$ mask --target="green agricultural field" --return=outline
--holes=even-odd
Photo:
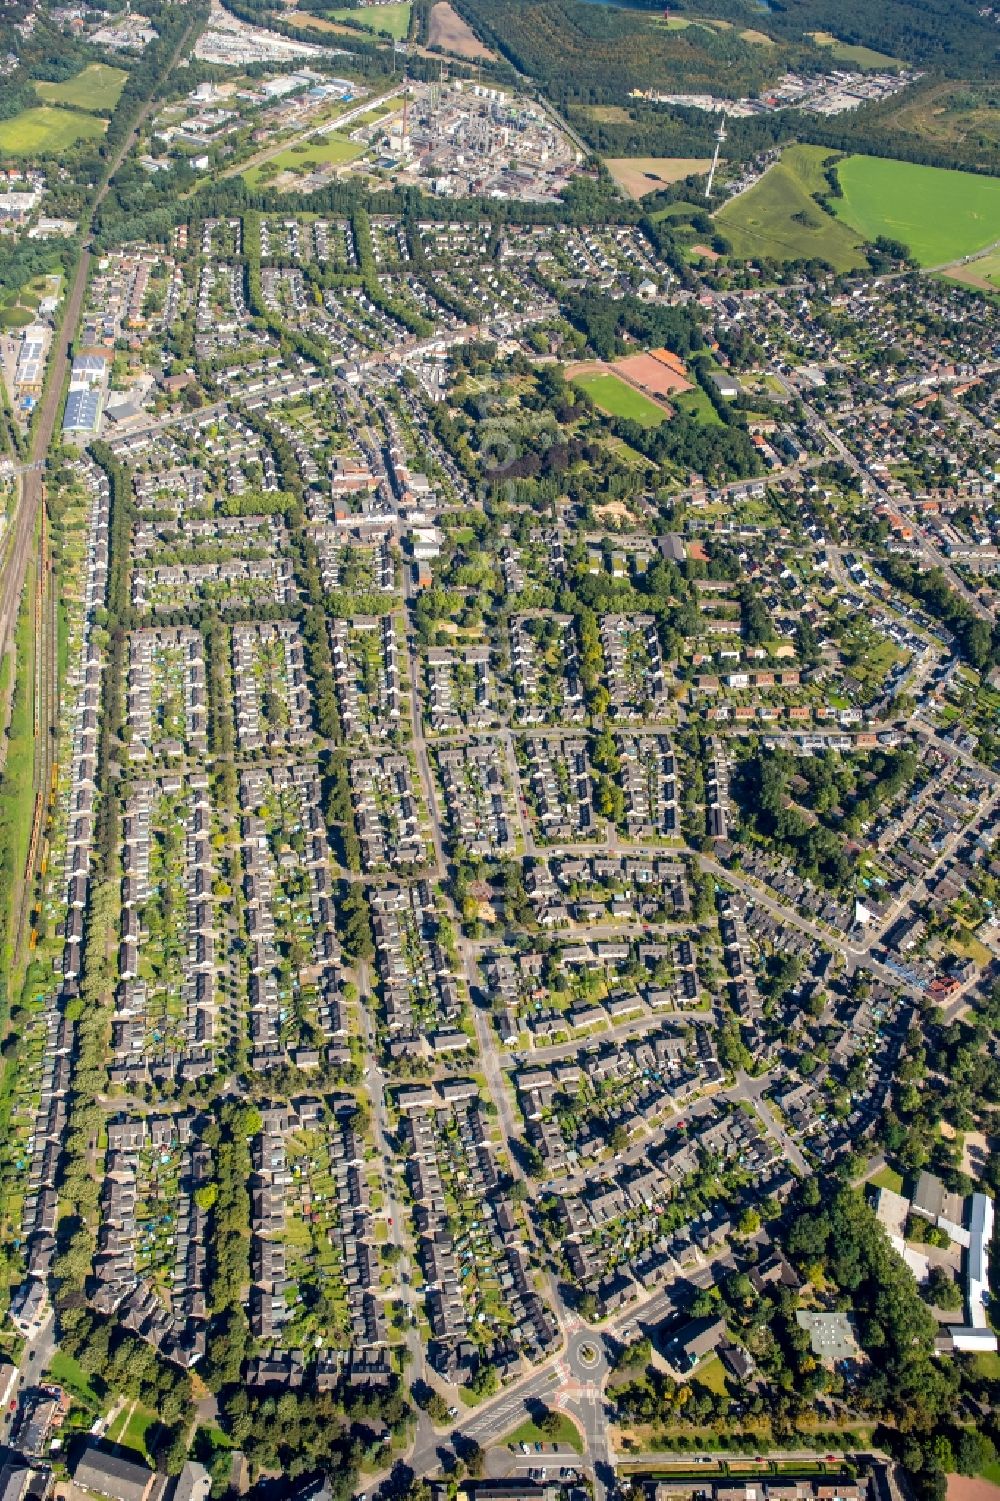
[[[838,218],[868,241],[881,234],[905,243],[922,266],[941,265],[979,250],[1000,239],[1000,180],[969,173],[865,156],[851,156],[838,164],[837,171],[844,197],[835,201]]]
[[[36,91],[40,98],[47,103],[66,105],[86,111],[110,111],[115,108],[128,75],[124,70],[101,63],[91,63],[71,79],[60,83],[40,82],[35,85]]]
[[[251,188],[273,181],[280,173],[291,172],[303,176],[324,165],[336,165],[354,160],[364,152],[365,146],[346,137],[331,133],[324,137],[318,138],[290,147],[257,166],[250,168],[243,174],[244,180]]]
[[[82,140],[93,140],[102,136],[108,123],[98,117],[73,110],[44,105],[27,109],[0,123],[0,152],[17,157],[28,157],[61,153]]]
[[[644,426],[656,426],[665,421],[669,413],[613,373],[601,374],[586,374],[575,378],[575,383],[587,392],[600,410],[611,416],[635,421]]]
[[[374,32],[384,32],[399,40],[405,40],[409,30],[411,11],[409,0],[400,0],[400,3],[387,3],[351,9],[334,9],[326,13],[328,19],[337,22],[349,22]]]
[[[778,261],[818,258],[824,260],[840,273],[864,264],[860,238],[848,225],[824,212],[811,195],[830,191],[822,168],[832,154],[826,147],[795,145],[787,149],[754,187],[727,203],[714,215],[717,226],[730,242],[737,259],[765,257]]]

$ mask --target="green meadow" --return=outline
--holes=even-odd
[[[128,75],[124,70],[101,63],[90,63],[72,78],[59,83],[41,82],[35,84],[36,92],[45,103],[64,105],[86,111],[96,112],[110,111],[115,108]]]
[[[835,201],[839,221],[869,241],[881,235],[904,242],[921,266],[937,266],[979,250],[1000,239],[1000,180],[965,172],[865,156],[852,156],[838,163],[837,172],[844,196]]]
[[[754,187],[722,206],[714,220],[732,246],[734,255],[739,259],[767,258],[778,261],[820,258],[841,273],[864,264],[858,234],[847,224],[823,211],[811,196],[815,193],[830,193],[823,167],[833,155],[828,148],[801,144],[789,147]]]
[[[82,140],[93,140],[102,137],[108,122],[96,116],[65,108],[43,105],[23,110],[9,119],[0,122],[0,152],[17,157],[28,157],[59,154]]]
[[[410,0],[400,0],[400,3],[390,3],[364,6],[352,9],[347,8],[331,10],[325,13],[330,20],[337,22],[348,22],[374,32],[384,32],[401,41],[405,39],[409,31],[411,8]]]

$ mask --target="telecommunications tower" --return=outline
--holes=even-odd
[[[705,194],[706,199],[710,199],[714,178],[718,163],[720,148],[726,139],[725,118],[725,112],[723,111],[718,129],[712,162],[706,185]]]

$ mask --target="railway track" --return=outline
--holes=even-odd
[[[30,923],[35,874],[43,874],[47,866],[47,835],[49,819],[54,804],[57,772],[56,752],[58,728],[58,600],[48,543],[47,517],[43,503],[41,510],[41,528],[34,580],[34,665],[33,724],[35,739],[32,827],[25,867],[16,898],[16,930],[15,966],[19,967],[36,941],[36,928]]]
[[[20,474],[20,496],[0,567],[0,659],[11,645],[33,555],[35,532],[41,515],[41,531],[35,560],[34,593],[35,672],[33,679],[33,715],[35,742],[33,777],[34,799],[28,856],[12,901],[16,920],[14,947],[15,969],[19,969],[36,935],[29,922],[35,881],[45,862],[45,842],[49,811],[55,796],[59,699],[58,682],[58,610],[56,589],[49,555],[43,479],[44,465],[54,436],[69,367],[71,343],[80,320],[92,259],[91,231],[111,180],[135,142],[156,98],[155,92],[137,114],[132,126],[108,166],[90,207],[87,237],[81,249],[52,351],[49,373],[28,460]],[[196,26],[193,20],[186,29],[165,71],[171,72],[185,51]]]

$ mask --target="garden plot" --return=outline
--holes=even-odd
[[[54,1193],[67,1117],[67,1095],[70,1085],[70,1054],[73,1038],[72,1026],[57,1009],[55,990],[44,997],[27,999],[24,1004],[27,1015],[11,1084],[11,1097],[4,1137],[0,1145],[0,1179],[3,1187],[2,1224],[5,1235],[25,1241],[37,1230],[48,1201],[55,1208]]]
[[[245,914],[250,963],[250,1024],[255,1068],[281,1062],[287,1054],[304,1065],[319,1062],[318,1047],[329,1028],[323,1020],[337,1004],[335,966],[339,951],[333,929],[331,861],[320,804],[320,781],[312,765],[245,770],[240,778]]]
[[[137,1118],[119,1117],[108,1122],[105,1173],[100,1196],[101,1228],[94,1261],[91,1300],[98,1312],[110,1315],[153,1345],[161,1356],[190,1367],[205,1352],[207,1316],[207,1200],[212,1179],[211,1153],[194,1134],[194,1114],[189,1113],[172,1116]]]
[[[389,535],[368,543],[345,538],[343,528],[335,525],[318,525],[310,528],[310,535],[316,547],[324,593],[339,591],[354,595],[386,594],[385,609],[390,609],[393,603],[391,596],[396,592],[396,570],[394,553]]]
[[[332,1115],[319,1098],[300,1097],[293,1106],[270,1107],[262,1112],[262,1131],[253,1144],[254,1177],[251,1267],[251,1325],[254,1337],[272,1348],[332,1351],[387,1342],[386,1314],[379,1293],[379,1265],[363,1137],[355,1128],[353,1114]]]
[[[261,220],[259,229],[261,258],[263,262],[273,259],[298,266],[307,263],[312,257],[315,243],[311,224],[293,218]]]
[[[192,550],[222,543],[231,551],[256,548],[256,555],[268,555],[285,544],[277,514],[283,507],[274,455],[264,440],[247,422],[226,407],[217,412],[198,415],[152,435],[140,434],[117,441],[116,453],[133,468],[139,520],[133,536],[137,557],[152,556],[160,550],[174,549],[165,562],[187,561]]]
[[[546,1048],[558,1043],[572,1046],[572,1038],[587,1032],[604,1031],[626,1024],[638,1024],[664,1013],[689,1009],[700,1001],[695,943],[685,935],[671,935],[660,942],[646,941],[625,930],[611,937],[586,937],[574,943],[554,943],[545,953],[534,951],[513,954],[498,950],[485,958],[482,969],[497,1007],[497,1026],[502,1045],[518,1050],[529,1043]],[[585,901],[553,908],[560,922],[587,920],[593,915],[602,927],[608,915],[602,904]],[[570,867],[583,862],[566,860]],[[547,921],[543,910],[539,922]]]
[[[401,655],[396,620],[393,616],[373,617],[358,616],[349,620],[334,620],[330,627],[332,660],[342,726],[346,740],[364,743],[383,741],[398,733],[405,721],[406,702],[402,686]]]
[[[512,616],[510,628],[511,669],[517,723],[530,725],[554,722],[582,723],[585,715],[584,697],[573,617],[546,614]]]
[[[680,862],[653,856],[622,854],[553,855],[547,862],[535,861],[526,884],[529,899],[541,923],[548,927],[569,917],[577,924],[593,922],[603,925],[610,919],[626,923],[686,921],[690,908],[685,867]]]
[[[434,323],[439,334],[460,328],[465,320],[451,306],[447,306],[432,293],[416,275],[406,272],[383,276],[382,282],[386,295],[397,305],[411,304],[424,318]],[[434,290],[447,290],[448,285],[443,277],[435,276]]]
[[[155,613],[191,608],[200,604],[237,605],[243,608],[264,605],[291,606],[298,596],[290,559],[279,557],[253,561],[234,559],[225,562],[171,566],[134,571],[132,583],[132,604],[138,610]]]
[[[155,524],[141,519],[136,527],[133,538],[134,557],[147,566],[214,563],[234,558],[258,561],[282,552],[287,542],[287,533],[281,520],[269,514],[235,516],[217,515],[207,518],[180,517],[176,525]],[[231,494],[241,494],[246,488],[246,477],[242,470],[234,465],[226,480]]]
[[[426,220],[420,222],[417,228],[417,234],[424,260],[452,267],[481,264],[489,259],[489,249],[492,230],[488,223],[468,225],[459,222],[443,223]]]
[[[446,268],[435,279],[435,285],[440,287],[450,302],[462,309],[466,319],[487,322],[498,318],[514,316],[522,317],[530,313],[545,317],[556,310],[556,305],[544,291],[525,277],[520,267],[505,269],[493,268],[487,271],[471,265],[467,268]],[[446,313],[444,318],[454,326],[457,321]]]
[[[548,1067],[523,1069],[516,1075],[519,1100],[529,1141],[541,1155],[547,1174],[576,1173],[626,1150],[630,1144],[642,1139],[704,1088],[707,1083],[722,1077],[707,1031],[662,1024],[654,1030],[619,1043],[605,1040]]]
[[[503,1375],[517,1372],[523,1358],[539,1361],[554,1345],[559,1335],[552,1314],[534,1290],[524,1225],[518,1209],[501,1191],[501,1180],[488,1137],[488,1119],[481,1109],[476,1084],[462,1079],[441,1089],[449,1095],[448,1103],[436,1101],[429,1090],[411,1105],[402,1093],[398,1101],[404,1112],[403,1129],[408,1148],[408,1177],[425,1286],[427,1315],[436,1344],[433,1360],[438,1373],[451,1381],[469,1383],[482,1363]]]
[[[605,615],[601,620],[601,637],[605,663],[605,675],[611,702],[610,712],[616,719],[650,719],[663,715],[668,703],[667,680],[656,622],[653,616]]]
[[[290,622],[235,625],[232,632],[236,721],[239,744],[243,751],[272,750],[278,747],[299,747],[309,744],[313,737],[309,680],[306,672],[302,637],[298,626]]]
[[[145,1077],[151,1059],[174,1058],[205,1066],[215,1037],[218,996],[217,917],[213,887],[215,864],[212,842],[214,823],[206,773],[194,772],[184,776],[170,774],[134,785],[125,803],[119,980],[112,1023],[112,1036],[117,1068],[125,1076]]]
[[[312,225],[313,248],[316,260],[322,265],[346,271],[356,270],[358,263],[352,228],[348,220],[334,221],[318,219]]]
[[[264,300],[270,311],[279,317],[290,318],[297,322],[307,308],[307,295],[302,271],[296,268],[272,268],[264,267],[261,272],[261,283]]]
[[[213,262],[203,267],[200,274],[197,299],[194,348],[198,359],[206,359],[225,350],[232,349],[251,339],[258,345],[268,337],[252,329],[244,293],[243,268],[241,263]]]
[[[744,1207],[770,1182],[779,1182],[784,1170],[778,1160],[778,1148],[765,1134],[762,1124],[739,1111],[705,1110],[689,1121],[677,1122],[634,1163],[608,1164],[601,1175],[583,1174],[560,1194],[544,1229],[570,1277],[596,1297],[597,1311],[603,1314],[677,1276],[679,1268],[725,1242]]]
[[[207,750],[207,728],[208,712],[203,639],[199,631],[186,627],[134,631],[130,639],[126,721],[129,733],[129,759],[133,762],[187,755],[202,758]]]
[[[640,840],[680,838],[677,761],[671,740],[665,735],[623,735],[618,738],[620,757],[620,778],[625,797],[624,830],[630,838]]]
[[[335,291],[328,289],[323,292],[323,305],[330,319],[324,328],[325,335],[333,347],[348,358],[354,358],[363,352],[379,352],[392,349],[408,341],[411,336],[404,324],[383,311],[369,298],[363,288],[342,288]]]
[[[243,229],[242,220],[238,217],[226,219],[205,219],[202,224],[201,253],[202,257],[227,258],[240,258],[243,253]]]
[[[351,760],[350,779],[358,838],[361,846],[362,864],[365,871],[388,870],[397,872],[407,867],[420,867],[427,861],[429,850],[429,825],[418,791],[413,767],[406,755],[382,755],[369,758]]]
[[[426,655],[426,715],[431,730],[439,733],[490,728],[500,722],[496,679],[488,645],[459,651],[434,647],[429,648]]]
[[[458,960],[453,950],[451,932],[438,910],[428,882],[422,881],[410,887],[387,887],[370,891],[382,1005],[381,1019],[388,1057],[393,1061],[463,1052],[472,1045],[472,1032],[460,1029],[468,1022],[464,986],[457,981]]]
[[[522,737],[517,742],[519,768],[527,785],[529,807],[541,841],[549,843],[571,842],[596,838],[598,833],[593,800],[593,778],[587,743],[585,737],[554,734]]]
[[[512,801],[511,787],[506,772],[502,745],[486,742],[438,750],[436,758],[447,811],[448,834],[453,846],[472,854],[484,857],[515,853],[518,841],[518,824]]]
[[[375,217],[371,221],[371,236],[372,252],[376,267],[381,271],[407,263],[411,260],[407,236],[407,230],[404,223],[399,219]]]

